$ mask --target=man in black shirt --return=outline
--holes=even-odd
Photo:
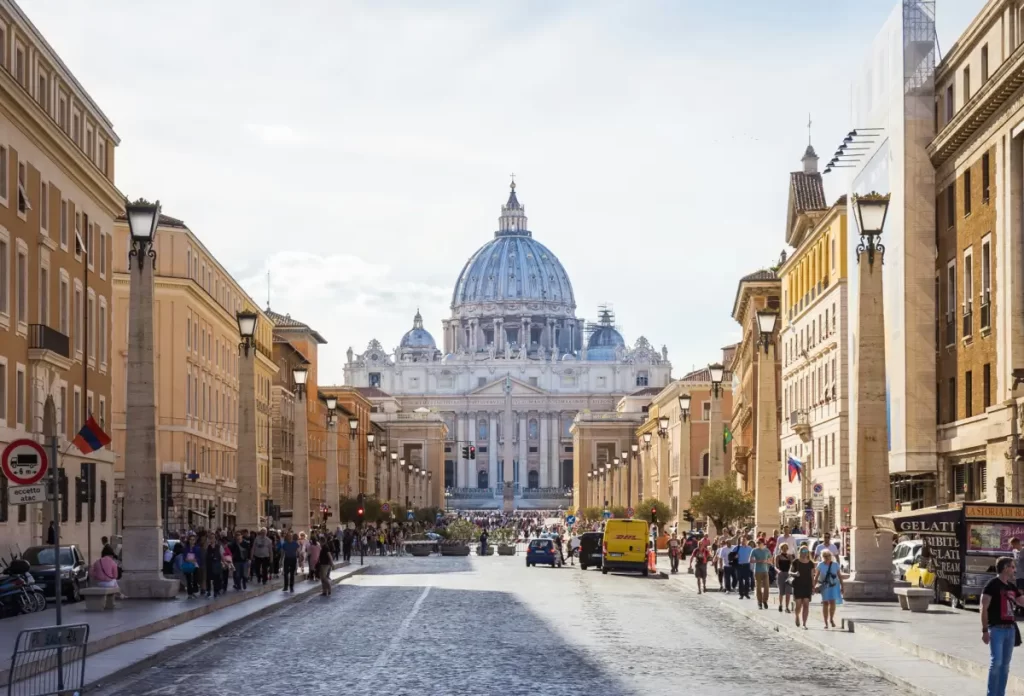
[[[1005,696],[1008,673],[1017,634],[1015,612],[1016,606],[1024,606],[1024,597],[1015,585],[1015,564],[1012,558],[1004,557],[999,559],[996,564],[997,577],[991,580],[984,589],[981,599],[980,615],[982,624],[982,641],[990,647],[991,658],[987,692],[989,696]]]

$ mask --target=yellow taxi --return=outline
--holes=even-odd
[[[643,520],[629,519],[608,519],[605,524],[602,551],[602,573],[606,574],[611,570],[630,570],[639,571],[643,576],[648,576],[647,553],[649,546],[647,523]]]

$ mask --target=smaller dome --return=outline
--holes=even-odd
[[[622,336],[612,325],[600,325],[592,332],[587,345],[587,359],[598,361],[615,361],[618,348],[625,348],[625,342]]]
[[[436,350],[436,344],[434,339],[430,333],[423,328],[423,319],[418,309],[413,321],[413,328],[406,333],[401,340],[400,347],[410,349],[419,349]]]

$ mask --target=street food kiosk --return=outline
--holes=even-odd
[[[956,503],[873,516],[876,531],[894,534],[893,543],[902,537],[920,539],[922,543],[922,564],[926,563],[934,574],[936,593],[956,605],[978,601],[985,586],[995,575],[995,566],[997,558],[1011,555],[1010,539],[1016,537],[1024,541],[1024,505],[999,503]]]

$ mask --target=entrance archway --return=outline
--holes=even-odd
[[[534,470],[530,470],[528,473],[528,488],[535,489],[539,487],[539,475],[538,471]]]
[[[487,470],[479,470],[478,473],[478,488],[485,489],[489,487],[489,478]]]

